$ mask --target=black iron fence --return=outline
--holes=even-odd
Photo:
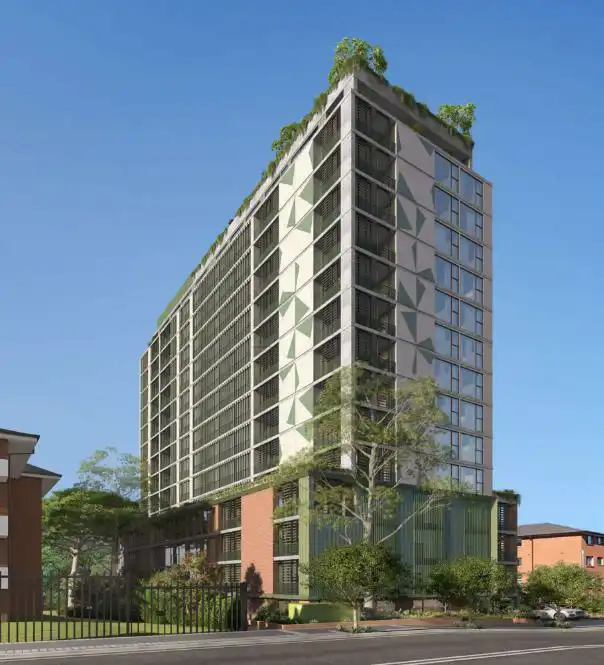
[[[247,630],[247,597],[245,584],[210,584],[189,580],[161,583],[151,583],[126,576],[45,576],[34,578],[0,575],[0,642],[25,642],[139,635],[168,635]]]

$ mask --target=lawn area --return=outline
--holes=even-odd
[[[167,624],[133,623],[110,621],[81,619],[56,620],[49,620],[0,622],[0,643],[69,640],[87,638],[117,637],[132,635],[172,635],[204,632],[202,626],[197,627],[193,625],[180,626]]]

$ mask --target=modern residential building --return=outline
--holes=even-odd
[[[40,436],[0,428],[0,618],[20,619],[38,616],[43,609],[37,602],[42,598],[41,576],[42,572],[42,498],[61,480],[59,475],[28,463],[34,452]]]
[[[195,501],[202,503],[214,492],[261,476],[312,443],[311,421],[316,393],[331,374],[358,361],[399,383],[419,375],[434,375],[441,390],[438,402],[451,421],[438,435],[451,454],[441,469],[444,476],[475,490],[475,498],[460,500],[452,509],[415,521],[399,532],[400,553],[421,574],[442,557],[468,553],[496,556],[495,502],[492,490],[492,236],[491,185],[471,169],[473,144],[408,96],[366,71],[355,71],[330,90],[321,111],[312,117],[286,154],[227,227],[160,317],[157,330],[141,359],[141,455],[149,470],[149,513]],[[306,496],[312,491],[312,479],[305,478],[276,494],[271,490],[245,494],[222,506],[211,523],[224,534],[219,558],[237,580],[252,562],[262,572],[265,592],[298,595],[297,564],[321,546],[319,537],[299,515],[272,522],[274,506],[288,494]],[[423,499],[413,487],[405,487],[402,512]]]
[[[559,562],[579,565],[599,576],[604,576],[604,534],[551,523],[539,523],[535,524],[520,525],[518,531],[519,540],[518,553],[518,572],[523,579],[538,566],[547,565],[553,565]]]

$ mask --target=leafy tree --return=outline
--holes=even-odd
[[[523,587],[523,591],[530,603],[548,602],[560,605],[585,607],[590,610],[600,606],[603,592],[602,581],[585,569],[578,565],[560,562],[552,566],[540,566],[531,571]]]
[[[371,597],[376,599],[389,597],[409,584],[410,578],[409,568],[401,564],[397,556],[388,550],[385,546],[366,543],[359,543],[352,545],[328,548],[301,566],[301,572],[309,577],[311,589],[322,599],[333,602],[345,604],[353,609],[353,629],[358,629],[359,614],[366,598]]]
[[[457,129],[461,133],[466,136],[471,136],[471,130],[475,121],[475,115],[476,105],[470,102],[464,105],[455,105],[445,104],[441,105],[437,114],[440,118]]]
[[[371,372],[361,365],[343,369],[326,382],[315,407],[317,418],[314,422],[314,447],[306,452],[306,462],[316,477],[313,516],[320,524],[334,526],[348,545],[358,539],[366,543],[383,542],[393,537],[409,521],[397,519],[401,485],[416,482],[427,491],[429,497],[420,510],[427,511],[447,498],[447,488],[433,478],[442,456],[442,450],[435,440],[436,429],[444,420],[444,415],[436,405],[436,386],[432,379],[423,377],[407,381],[401,390],[396,390],[393,381]],[[391,527],[378,539],[376,528],[378,521],[382,528],[388,523]]]
[[[150,586],[176,585],[180,583],[189,582],[199,584],[207,584],[218,585],[222,580],[222,571],[221,567],[208,561],[205,554],[194,554],[191,552],[186,552],[181,562],[163,570],[155,572],[152,576],[149,581]]]
[[[129,521],[138,518],[140,511],[138,504],[113,493],[76,487],[57,491],[45,500],[43,506],[43,520],[44,548],[58,561],[68,559],[70,563],[68,574],[72,577],[81,571],[84,559],[92,560],[101,552],[110,550],[116,541],[119,529]]]
[[[143,476],[140,461],[136,455],[120,452],[114,447],[108,447],[104,449],[97,450],[81,462],[78,471],[78,486],[88,490],[102,491],[112,493],[131,500],[139,500],[141,491],[141,480]]]
[[[370,45],[367,41],[356,38],[350,38],[346,37],[339,42],[336,46],[333,64],[328,76],[328,80],[331,85],[335,85],[344,75],[350,71],[352,67],[357,66],[371,71],[381,78],[383,78],[388,65],[383,51],[381,47],[376,45]]]
[[[452,605],[467,610],[470,614],[484,608],[490,609],[493,601],[498,600],[511,588],[512,581],[509,574],[502,565],[491,559],[468,556],[449,561],[444,561],[434,567],[428,579],[427,591],[434,594],[443,604],[447,608]]]

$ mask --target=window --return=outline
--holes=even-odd
[[[459,426],[459,401],[458,399],[443,395],[437,395],[437,405],[448,419],[450,424],[454,426]]]
[[[483,400],[483,375],[466,368],[462,368],[461,371],[461,394],[480,400]]]
[[[435,214],[436,218],[443,220],[455,226],[459,226],[459,201],[442,190],[434,187],[434,198]]]
[[[464,363],[482,370],[483,364],[483,343],[479,341],[462,334],[460,337],[460,360]],[[438,330],[439,326],[437,326],[437,340],[438,338]]]
[[[436,353],[452,358],[457,359],[459,355],[459,334],[456,332],[442,326],[436,324],[435,337],[435,345]]]
[[[585,559],[585,565],[588,567],[594,567],[594,557],[592,556],[586,556]]]
[[[451,392],[459,392],[459,367],[445,361],[436,359],[434,362],[434,376],[437,383],[442,389]]]
[[[483,335],[483,312],[475,307],[466,303],[462,302],[460,310],[460,327],[469,332],[479,335]],[[453,325],[457,325],[455,322]]]
[[[481,465],[483,464],[483,438],[466,434],[461,434],[461,440],[460,459],[464,461]]]
[[[468,173],[462,170],[461,177],[461,184],[460,191],[461,197],[482,210],[483,204],[483,183]]]
[[[479,432],[483,431],[483,406],[466,402],[461,399],[459,412],[460,416],[459,422],[461,427],[467,430],[471,430]]]
[[[448,189],[457,193],[459,189],[459,168],[450,162],[437,152],[435,158],[435,180]]]
[[[459,218],[460,222],[459,225],[461,229],[480,240],[482,239],[483,223],[483,218],[482,214],[462,203]]]
[[[435,441],[437,445],[441,447],[443,455],[455,459],[459,459],[459,433],[443,429],[438,429],[435,434]]]
[[[459,234],[450,229],[442,224],[436,223],[435,242],[437,250],[453,258],[457,259],[459,255]]]
[[[461,271],[461,279],[456,282],[460,285],[459,293],[462,297],[473,300],[478,303],[482,304],[483,298],[483,279],[463,269]],[[456,274],[458,270],[454,270],[452,274]]]
[[[459,289],[459,267],[439,257],[436,257],[436,281],[437,285],[455,293],[458,293]]]
[[[459,259],[461,263],[479,272],[483,272],[483,250],[482,246],[477,244],[462,235],[459,239]],[[457,234],[451,234],[457,237]],[[438,232],[437,234],[437,242],[438,240]]]
[[[600,566],[604,566],[604,558],[602,557],[597,557],[597,565]]]
[[[517,561],[517,565],[520,566],[522,565],[522,558],[518,558]]]
[[[484,484],[483,472],[481,469],[477,469],[466,467],[460,467],[460,476],[459,480],[462,485],[469,488],[479,494],[483,494]]]
[[[452,325],[457,326],[459,325],[459,301],[456,299],[436,290],[435,303],[435,314],[436,318],[440,319]]]
[[[588,535],[586,538],[586,541],[588,545],[593,545],[594,543],[594,538],[592,535]]]

